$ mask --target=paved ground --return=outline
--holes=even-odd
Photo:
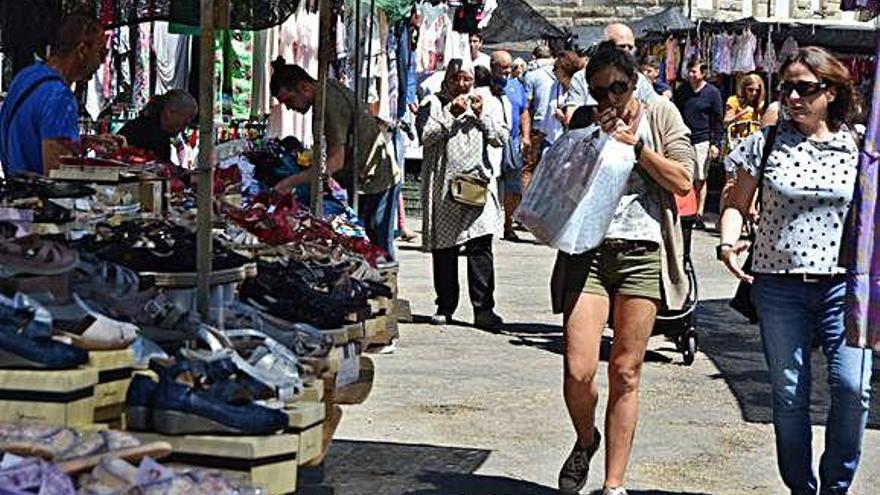
[[[324,469],[304,475],[303,494],[385,495],[537,495],[554,493],[556,474],[574,439],[561,394],[561,334],[558,317],[550,313],[548,283],[554,256],[549,249],[528,243],[514,244],[502,242],[495,247],[499,310],[510,324],[505,332],[493,334],[456,324],[441,328],[420,324],[403,325],[399,350],[393,355],[373,356],[377,376],[372,394],[365,404],[345,408],[343,419]],[[724,300],[732,294],[735,284],[711,258],[716,239],[699,232],[695,238],[695,261],[700,280],[699,330],[707,354],[699,353],[693,366],[683,367],[680,354],[661,336],[652,339],[641,392],[642,412],[627,484],[634,495],[785,494],[776,470],[772,428],[767,422],[766,374],[755,327],[748,326],[728,310]],[[415,314],[425,316],[433,311],[429,257],[413,249],[401,254],[401,296],[410,299]],[[863,462],[852,494],[875,495],[880,485],[880,432],[872,429],[865,438]],[[593,471],[586,493],[601,486],[603,461],[601,452],[592,463]],[[463,321],[471,320],[462,270],[463,305],[456,316]],[[816,395],[815,418],[821,423],[824,404],[821,390]],[[814,426],[814,449],[820,453],[824,427]],[[599,372],[603,402],[606,397],[604,365]]]

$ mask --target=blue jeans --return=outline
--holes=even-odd
[[[810,350],[813,336],[817,334],[827,361],[831,401],[827,419],[825,449],[820,462],[820,494],[847,494],[860,460],[862,439],[866,426],[870,401],[870,382],[872,366],[872,356],[869,350],[848,347],[845,342],[844,316],[845,284],[842,278],[813,283],[791,276],[757,274],[750,294],[759,316],[764,351],[770,374],[778,465],[784,482],[793,494],[816,494],[817,480],[812,468],[812,433],[809,413],[811,376]]]
[[[400,182],[398,184],[378,194],[364,194],[360,195],[359,215],[364,222],[368,236],[371,242],[386,251],[392,260],[396,260],[395,237],[398,220],[397,214],[398,208],[398,198],[401,188]]]

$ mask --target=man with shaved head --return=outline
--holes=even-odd
[[[517,241],[518,237],[513,228],[513,214],[521,199],[522,191],[522,171],[523,165],[522,154],[530,152],[531,145],[531,125],[525,87],[515,78],[511,77],[513,61],[511,54],[501,50],[491,53],[491,70],[495,86],[502,88],[510,103],[510,110],[511,145],[506,147],[505,155],[502,164],[504,184],[504,206],[505,214],[504,239],[510,241]]]
[[[584,70],[581,70],[573,77],[566,102],[566,113],[569,120],[577,108],[586,105],[596,105],[595,100],[590,96],[589,89]],[[621,23],[613,23],[606,27],[604,34],[605,40],[614,42],[617,47],[635,56],[636,54],[635,35],[630,27]],[[635,97],[642,102],[648,102],[659,97],[654,90],[652,84],[644,74],[639,73],[638,81],[635,92]]]

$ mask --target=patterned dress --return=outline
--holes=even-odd
[[[487,156],[488,146],[502,147],[510,135],[502,116],[494,115],[495,112],[485,112],[480,120],[469,111],[455,118],[450,111],[451,103],[443,105],[437,96],[433,95],[426,98],[422,106],[429,105],[430,113],[423,130],[422,138],[424,149],[422,173],[423,250],[430,251],[462,245],[472,239],[488,235],[500,235],[503,227],[503,221],[499,199],[497,178],[493,172]],[[451,182],[458,174],[480,169],[490,179],[487,203],[481,207],[465,205],[454,201],[450,189]]]

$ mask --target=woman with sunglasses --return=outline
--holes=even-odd
[[[842,258],[841,247],[857,174],[858,148],[848,125],[857,108],[858,97],[848,70],[828,52],[820,48],[806,46],[782,64],[780,89],[784,118],[776,128],[752,135],[731,153],[729,160],[746,173],[738,173],[721,221],[721,241],[716,255],[738,279],[752,284],[751,297],[758,315],[766,360],[769,368],[778,463],[783,481],[793,494],[847,494],[858,466],[870,400],[871,352],[846,346],[844,339],[845,262]],[[827,359],[831,399],[825,436],[825,449],[819,465],[819,481],[812,468],[812,438],[810,414],[811,343],[816,336]],[[736,246],[745,213],[758,188],[760,216],[753,252],[752,274],[744,273],[735,259],[747,246]]]
[[[598,389],[595,377],[598,367],[601,338],[609,315],[613,310],[614,340],[608,366],[609,388],[605,427],[606,443],[604,495],[623,495],[625,470],[629,460],[638,416],[638,390],[642,364],[658,308],[681,309],[688,289],[683,267],[683,244],[673,194],[685,194],[692,188],[692,175],[695,159],[687,128],[673,103],[660,97],[644,104],[633,97],[639,74],[634,57],[609,41],[600,45],[585,71],[591,94],[598,104],[598,123],[612,138],[633,146],[636,162],[603,244],[579,256],[559,253],[551,282],[554,311],[564,313],[564,397],[578,438],[559,475],[559,489],[564,494],[578,493],[586,484],[590,461],[600,445],[601,435],[595,425]]]

